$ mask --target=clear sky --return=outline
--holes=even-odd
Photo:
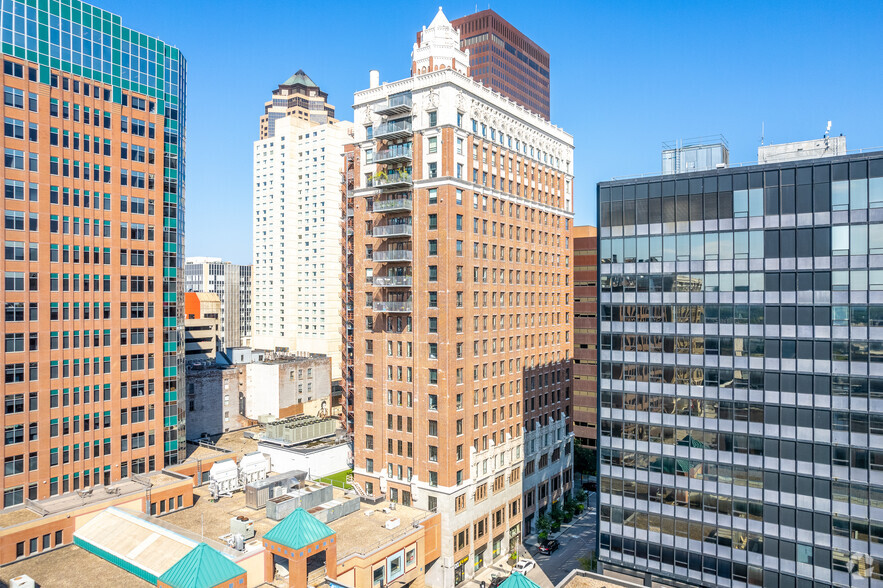
[[[766,143],[819,138],[832,119],[832,134],[846,134],[849,149],[883,147],[883,76],[879,73],[883,47],[883,1],[680,1],[638,2],[623,0],[597,2],[561,1],[493,2],[489,5],[551,54],[552,122],[574,135],[577,224],[595,223],[595,182],[613,177],[659,172],[661,142],[722,133],[729,141],[731,162],[755,161],[764,123]],[[431,21],[441,0],[320,1],[205,0],[94,0],[97,4],[122,16],[124,24],[180,47],[188,61],[186,254],[215,256],[239,263],[251,263],[252,143],[258,138],[259,116],[272,90],[301,67],[328,95],[340,118],[352,119],[352,93],[368,86],[368,70],[380,69],[382,82],[406,78],[416,31]],[[455,0],[442,3],[449,19],[489,7],[487,2]]]

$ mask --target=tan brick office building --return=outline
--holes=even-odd
[[[176,400],[183,357],[181,309],[175,304],[182,289],[177,277],[183,266],[183,213],[185,64],[177,49],[122,26],[119,17],[84,3],[74,8],[54,0],[34,8],[13,0],[2,7],[23,19],[3,19],[4,153],[4,281],[3,362],[5,367],[3,424],[4,508],[100,484],[107,485],[131,475],[159,469],[183,456],[183,415]],[[73,49],[57,56],[59,34]],[[25,32],[6,30],[6,22],[20,23]]]
[[[536,459],[536,467],[561,467],[560,460],[571,453],[564,408],[570,402],[571,316],[572,139],[567,133],[468,77],[468,54],[460,50],[459,35],[440,11],[412,52],[412,77],[382,85],[374,72],[370,88],[355,94],[355,139],[361,165],[349,203],[353,211],[353,373],[355,478],[364,493],[439,511],[442,516],[442,556],[427,569],[428,585],[453,586],[511,551],[522,539],[523,464]],[[524,441],[526,431],[543,437],[543,458],[527,454]]]
[[[597,228],[589,226],[578,226],[574,228],[573,241],[574,279],[574,380],[573,429],[577,443],[593,448],[597,446],[597,329],[598,322],[597,287]]]

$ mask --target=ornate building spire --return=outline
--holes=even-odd
[[[412,76],[441,69],[453,69],[468,76],[469,58],[469,52],[460,50],[460,32],[452,26],[444,14],[440,6],[438,12],[428,27],[423,28],[419,43],[415,43],[412,53]]]

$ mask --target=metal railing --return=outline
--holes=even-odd
[[[411,224],[392,224],[390,225],[386,225],[374,226],[372,233],[374,237],[392,237],[411,236],[413,228]]]
[[[395,160],[412,159],[412,143],[405,143],[407,144],[393,145],[376,153],[373,159],[373,163],[381,163],[386,161]]]
[[[373,276],[373,285],[383,287],[408,287],[412,286],[412,276],[408,275],[409,276]]]
[[[399,199],[382,200],[373,202],[373,212],[379,212],[408,211],[412,210],[413,204],[413,199],[409,198],[397,198]]]
[[[392,135],[407,135],[412,133],[412,122],[408,119],[399,119],[378,124],[373,131],[373,138],[379,138]]]
[[[373,301],[373,310],[376,312],[412,312],[412,301]]]
[[[413,250],[389,250],[385,251],[373,251],[373,261],[381,262],[396,261],[412,261],[413,257]]]
[[[413,181],[411,173],[406,171],[391,171],[384,174],[373,177],[372,187],[398,186],[405,185],[409,185],[413,184]]]

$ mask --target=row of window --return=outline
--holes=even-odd
[[[49,278],[49,292],[111,292],[111,276],[95,276],[72,274],[62,274],[50,273]],[[39,292],[39,272],[27,272],[5,271],[4,276],[4,291],[9,292]],[[142,276],[120,276],[120,292],[149,293],[154,292],[154,278]]]
[[[696,551],[689,551],[602,532],[600,539],[602,557],[619,563],[625,555],[628,559],[627,567],[631,569],[658,569],[660,565],[672,566],[676,575],[684,577],[700,574],[707,574],[728,581],[767,588],[808,588],[814,585],[812,580],[781,572],[777,569],[765,569],[761,566],[739,563],[712,555],[704,555]],[[857,572],[857,566],[849,552],[823,548],[797,545],[794,549],[801,548],[800,557],[789,558],[791,548],[787,547],[785,558],[809,564],[814,564],[823,569],[832,569],[843,576],[836,580],[845,585],[850,582],[849,573]],[[877,579],[883,578],[879,564],[875,564],[869,569],[863,569],[862,574]],[[747,534],[739,534],[739,539],[744,550],[750,542]],[[830,578],[822,578],[815,586],[830,585]],[[733,543],[734,536],[723,543]],[[752,543],[752,552],[759,553]],[[753,542],[759,535],[751,534]]]
[[[878,398],[882,391],[883,380],[870,378],[805,374],[783,373],[772,371],[702,367],[698,366],[667,366],[659,365],[610,363],[605,361],[601,363],[601,379],[701,386],[712,388],[730,388],[738,390],[776,390],[784,392],[841,396],[846,395],[862,395],[867,396],[869,392]],[[794,387],[800,382],[799,388]]]
[[[711,261],[741,259],[765,259],[883,254],[883,224],[845,224],[827,227],[712,232],[602,239],[600,253],[601,263],[667,262],[684,261]]]
[[[27,321],[39,321],[39,303],[33,302],[29,303],[19,302],[5,302],[4,307],[4,322],[24,322],[27,308]],[[154,318],[154,303],[134,302],[124,302],[119,304],[119,318],[126,319]],[[81,306],[80,302],[74,302],[72,314],[70,303],[63,303],[60,308],[58,303],[50,303],[50,321],[56,321],[61,320],[65,321],[81,319]],[[96,302],[92,303],[84,302],[82,306],[82,318],[86,320],[92,319],[111,319],[111,302],[102,303]]]
[[[634,351],[728,357],[751,357],[773,359],[804,359],[811,360],[883,363],[883,341],[820,340],[817,335],[815,340],[797,339],[778,339],[759,337],[733,337],[654,335],[633,336],[633,335],[601,334],[602,349],[617,351]],[[701,358],[692,363],[701,363]]]
[[[74,387],[73,389],[51,390],[49,408],[53,409],[58,407],[79,406],[82,399],[82,404],[97,403],[101,401],[110,402],[113,396],[110,384],[104,384],[102,390],[99,385],[92,386],[84,386],[81,393],[80,387]],[[155,390],[154,379],[147,380],[134,380],[127,382],[121,382],[118,397],[122,399],[142,397],[146,394],[153,396]],[[25,398],[23,393],[5,395],[5,414],[20,414],[26,411]],[[39,410],[39,392],[29,392],[27,400],[27,412],[35,412]],[[108,363],[111,358],[105,358]],[[80,416],[74,416],[75,420]]]
[[[744,499],[744,490],[736,491],[741,508],[733,508],[733,487],[763,489],[795,495],[787,500],[781,500],[774,495],[770,501],[782,506],[765,505],[767,522],[793,526],[793,520],[783,521],[775,516],[787,505],[799,504],[809,509],[813,503],[806,498],[838,502],[859,507],[878,509],[883,508],[883,488],[863,481],[849,481],[849,476],[826,477],[797,474],[736,464],[720,463],[605,448],[601,450],[601,462],[605,470],[611,467],[622,468],[622,474],[615,477],[605,475],[602,479],[602,492],[623,498],[717,513],[742,518],[761,519],[760,503]],[[794,442],[773,440],[783,456],[790,452],[790,457],[782,457],[802,471],[811,472],[814,463],[827,467],[832,460],[830,446],[801,442],[796,447]],[[678,489],[671,488],[671,478],[663,479],[664,483],[650,483],[638,481],[631,475],[635,468],[665,474],[681,481],[691,478],[719,484],[716,488],[721,492],[730,489],[728,494],[687,490],[677,482]],[[850,508],[834,508],[843,516]],[[841,454],[833,459],[834,463],[846,459]],[[874,469],[880,470],[879,462]],[[852,470],[857,475],[863,472]]]
[[[791,271],[775,272],[714,272],[702,273],[601,275],[600,286],[604,294],[616,293],[707,292],[746,292],[793,293],[797,291],[815,292],[883,290],[883,269],[829,270],[795,272]]]
[[[639,323],[654,322],[733,325],[785,325],[851,327],[883,327],[883,305],[844,305],[816,306],[725,304],[663,305],[601,304],[601,320],[628,323]]]
[[[84,191],[81,200],[81,193],[79,189],[74,189],[72,194],[69,188],[60,189],[56,186],[50,186],[50,204],[72,205],[76,207],[93,208],[97,210],[102,209],[102,195],[97,192]],[[39,185],[35,183],[26,184],[21,180],[4,179],[4,193],[6,199],[24,201],[26,193],[30,202],[39,202]],[[145,199],[140,197],[120,195],[120,212],[135,214],[147,214],[151,216],[155,214],[155,204],[153,199]],[[107,211],[111,211],[111,195],[106,193],[103,196],[103,208]]]

